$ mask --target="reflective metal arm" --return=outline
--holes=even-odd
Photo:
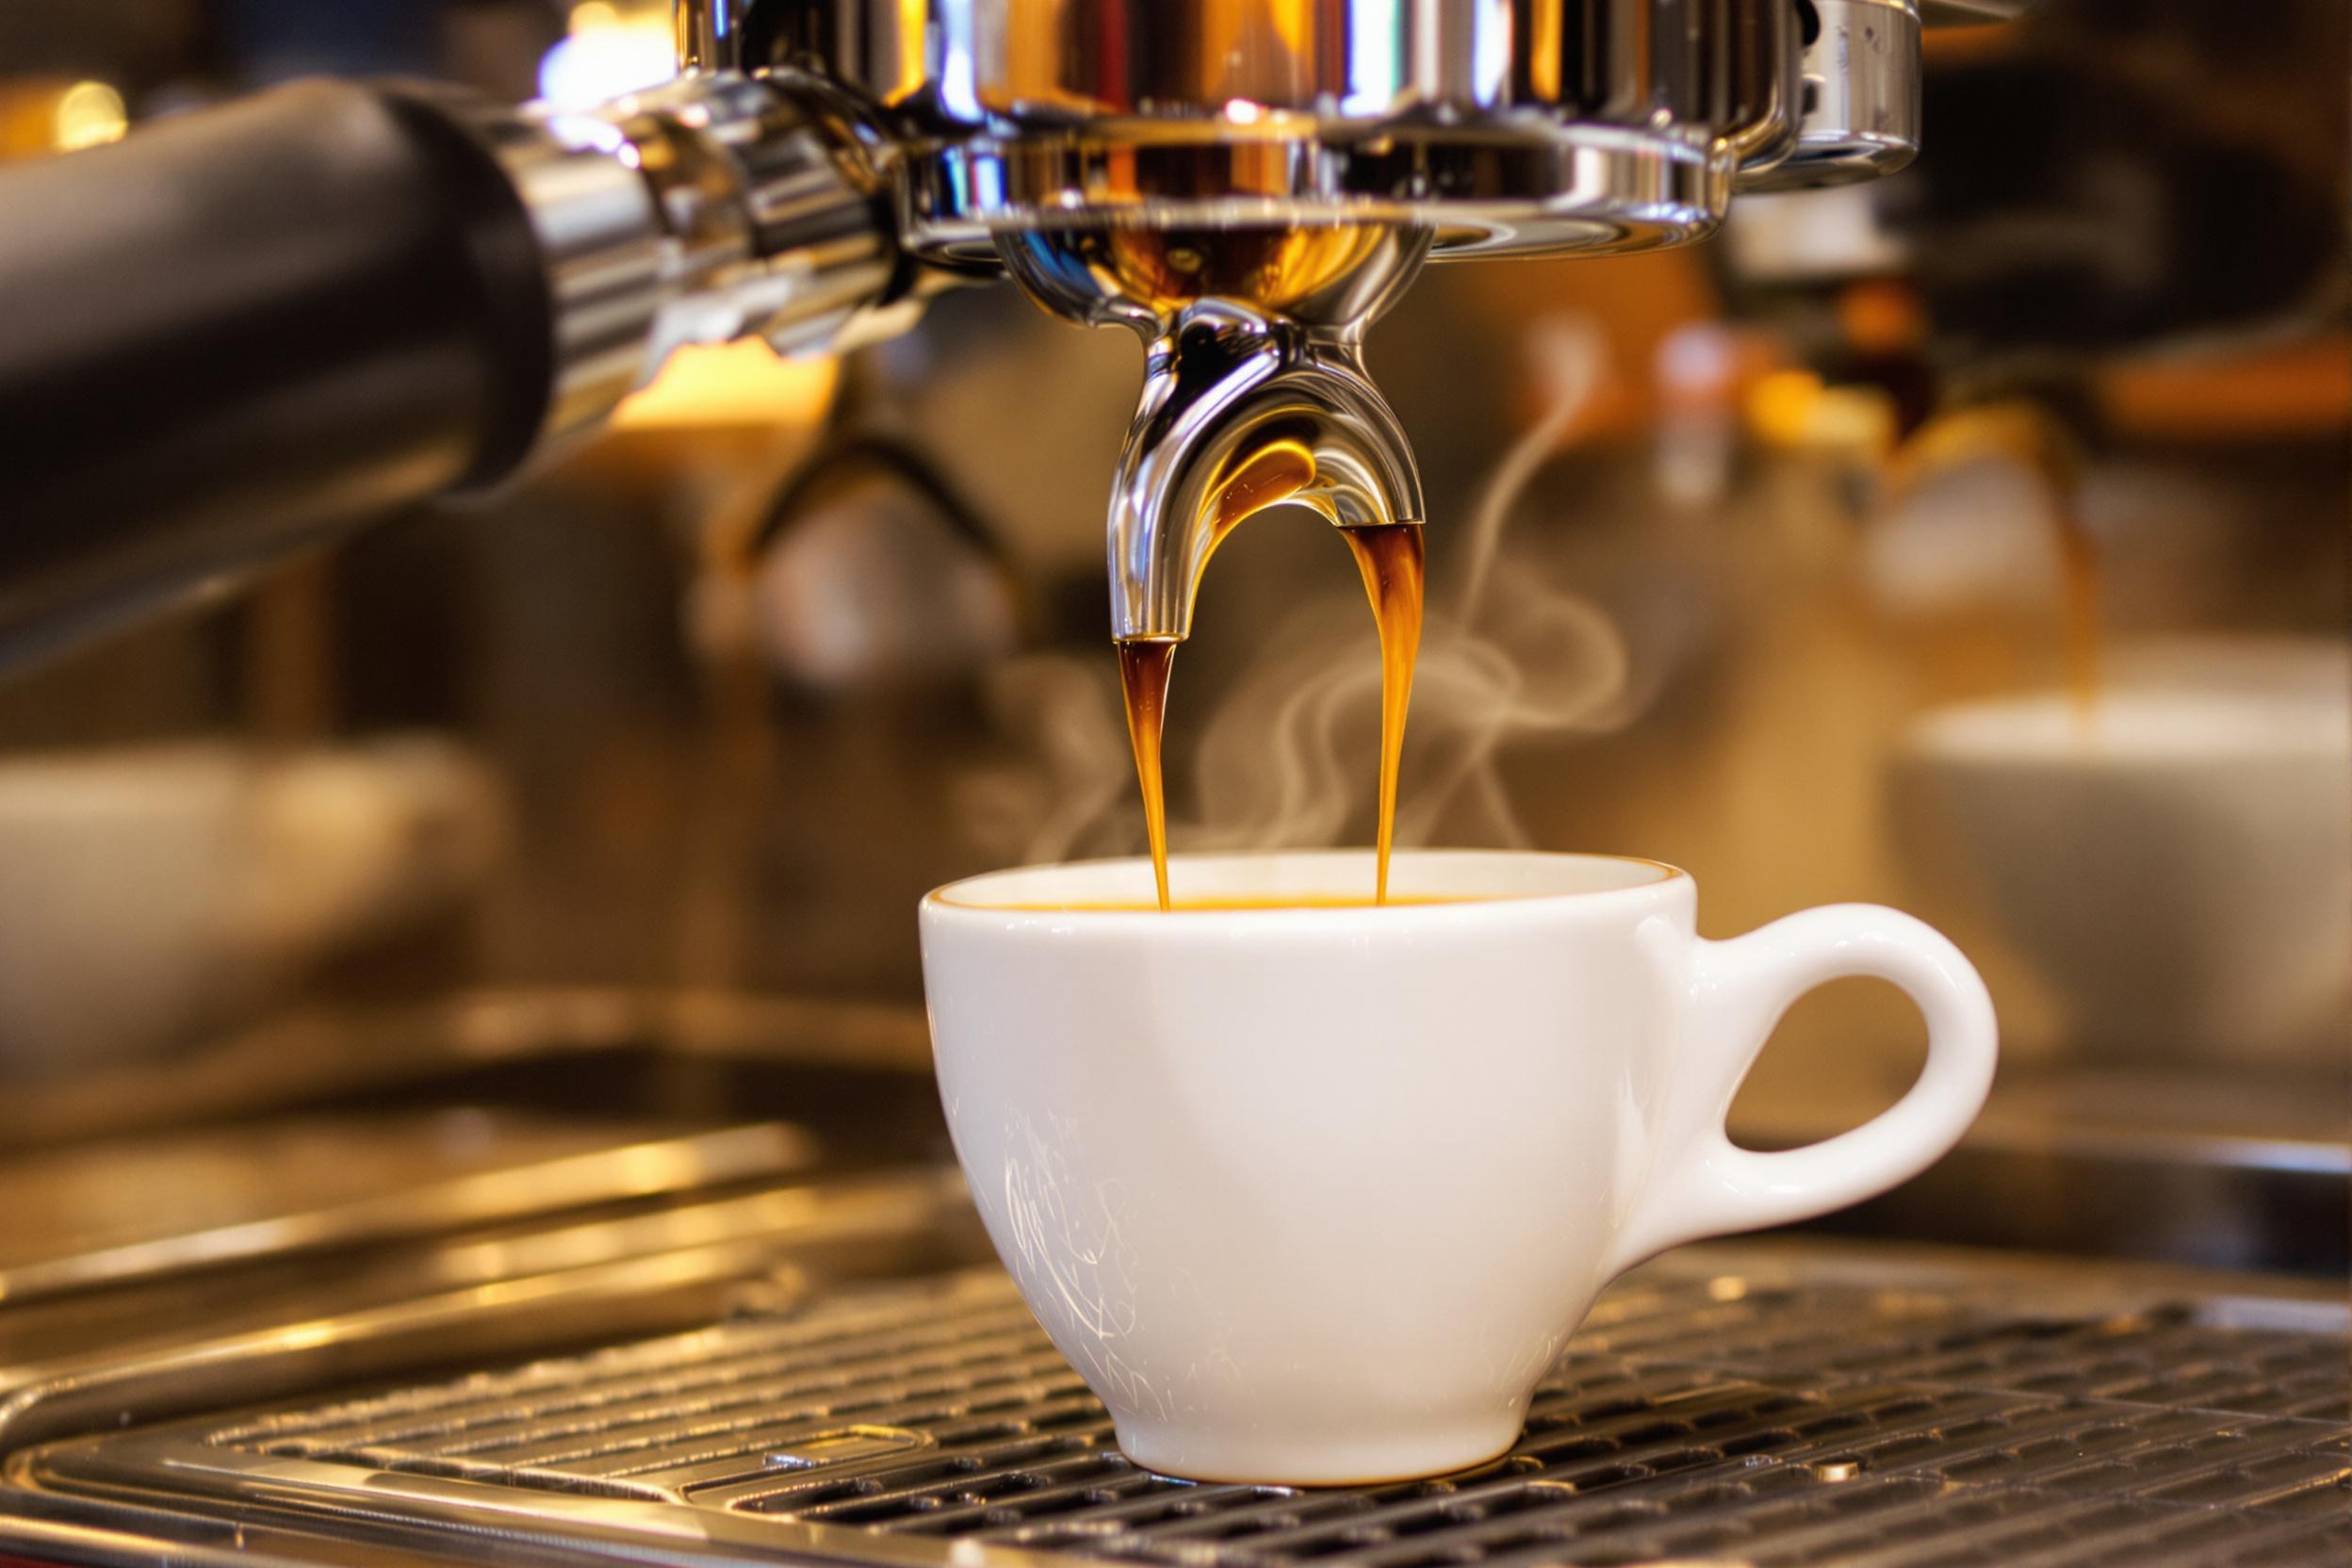
[[[782,73],[756,80],[729,74],[690,75],[583,116],[505,112],[481,121],[525,204],[543,250],[554,305],[555,384],[544,434],[557,438],[596,423],[681,346],[760,335],[781,351],[842,347],[860,315],[878,311],[910,293],[912,269],[898,245],[875,134],[821,85]]]

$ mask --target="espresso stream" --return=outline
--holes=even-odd
[[[1384,524],[1340,530],[1358,564],[1379,628],[1382,665],[1382,707],[1380,769],[1378,792],[1376,903],[1387,903],[1395,813],[1402,745],[1423,619],[1425,577],[1425,539],[1418,524]]]
[[[1176,644],[1173,640],[1138,640],[1119,643],[1118,647],[1127,724],[1142,792],[1149,842],[1153,863],[1158,907],[1165,910],[1170,907],[1162,754],[1167,697]]]
[[[1382,666],[1382,711],[1377,826],[1376,904],[1387,904],[1395,811],[1404,732],[1423,619],[1425,545],[1421,524],[1387,523],[1338,529],[1356,560],[1379,627]],[[1135,640],[1118,644],[1126,717],[1142,794],[1159,909],[1170,910],[1163,759],[1167,700],[1176,643],[1168,640]],[[1241,466],[1223,491],[1216,532],[1219,538],[1244,516],[1294,495],[1313,480],[1313,459],[1300,448],[1280,442]]]

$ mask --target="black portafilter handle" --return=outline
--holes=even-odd
[[[0,664],[14,663],[430,497],[497,483],[546,441],[595,422],[681,342],[760,332],[788,347],[832,340],[853,318],[906,290],[886,205],[839,125],[801,113],[781,84],[691,77],[567,134],[565,121],[481,106],[433,87],[305,81],[145,127],[121,143],[0,170]],[[752,220],[763,180],[790,178],[802,196],[784,228]]]
[[[319,539],[355,521],[452,488],[504,477],[531,448],[547,406],[552,367],[548,283],[528,213],[490,150],[419,94],[322,80],[301,83],[155,126],[119,144],[0,171],[0,658]]]

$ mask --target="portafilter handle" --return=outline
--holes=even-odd
[[[697,74],[578,117],[504,108],[433,87],[307,81],[157,123],[118,144],[0,170],[0,663],[25,658],[422,498],[497,485],[535,452],[597,422],[681,344],[763,335],[780,348],[838,347],[923,291],[920,271],[899,249],[867,126],[822,88],[782,72],[763,80]]]

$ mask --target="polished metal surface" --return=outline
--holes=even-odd
[[[606,148],[572,145],[551,134],[546,122],[532,115],[486,110],[473,117],[475,131],[496,149],[538,237],[550,295],[553,379],[542,439],[561,439],[599,420],[659,367],[647,349],[662,311],[677,287],[662,214],[645,177]]]
[[[1525,142],[1501,135],[1410,142],[1385,135],[1333,145],[1271,146],[1247,130],[1221,141],[1095,140],[1083,134],[1033,142],[979,139],[947,143],[906,164],[908,234],[920,249],[967,262],[985,261],[1002,245],[1004,234],[1117,222],[1203,228],[1254,225],[1390,223],[1431,228],[1439,259],[1620,253],[1684,243],[1711,234],[1722,220],[1735,169],[1730,152],[1718,142],[1679,140],[1616,127],[1575,124]]]
[[[541,1223],[351,1256],[335,1270],[293,1255],[279,1261],[308,1278],[284,1293],[279,1272],[247,1268],[170,1281],[132,1297],[125,1328],[100,1294],[53,1303],[0,1304],[0,1448],[67,1432],[155,1418],[256,1397],[283,1397],[352,1378],[390,1378],[472,1358],[484,1363],[623,1335],[662,1332],[796,1297],[816,1278],[877,1279],[971,1262],[984,1248],[962,1188],[950,1173],[911,1166],[892,1171],[706,1200],[615,1218]],[[87,1324],[75,1348],[54,1348],[40,1320],[80,1310]]]
[[[1124,443],[1111,498],[1108,547],[1114,636],[1123,641],[1186,637],[1200,578],[1220,537],[1250,512],[1283,500],[1313,507],[1336,526],[1422,521],[1426,508],[1409,439],[1363,365],[1363,334],[1418,271],[1429,244],[1427,231],[1382,225],[1196,231],[1115,228],[1007,236],[1004,253],[1016,280],[1057,313],[1081,323],[1127,325],[1147,342],[1143,399]]]
[[[602,113],[626,139],[668,220],[674,245],[694,271],[691,291],[653,341],[657,357],[682,344],[759,335],[783,352],[829,346],[859,310],[881,303],[896,290],[904,269],[889,216],[878,137],[838,94],[787,74],[757,80],[692,75],[608,105]]]
[[[834,345],[861,312],[886,306],[907,282],[866,129],[837,110],[825,92],[780,76],[756,82],[730,75],[694,75],[612,103],[596,114],[482,113],[476,123],[498,154],[540,238],[554,302],[555,388],[544,435],[556,439],[592,425],[656,372],[677,348],[760,335],[782,352]]]
[[[1811,39],[1804,47],[1801,66],[1803,112],[1791,152],[1777,165],[1742,174],[1741,189],[1771,190],[1812,188],[1865,180],[1900,171],[1913,160],[1919,147],[1921,106],[1919,15],[1912,0],[1812,0]]]
[[[921,1015],[911,1010],[686,994],[560,991],[480,993],[371,1012],[289,1019],[213,1054],[11,1091],[0,1137],[0,1366],[27,1369],[90,1357],[116,1363],[201,1335],[261,1331],[275,1323],[375,1311],[425,1294],[748,1239],[805,1201],[776,1188],[923,1164],[943,1148]]]
[[[2240,1070],[2113,1070],[2021,1068],[2008,1072],[1957,1149],[1911,1183],[1820,1223],[1841,1233],[2044,1250],[2064,1255],[2156,1259],[2219,1268],[2258,1268],[2342,1282],[2352,1266],[2352,1134],[2341,1073],[2257,1074]],[[1796,1147],[1834,1135],[1873,1115],[1879,1103],[1852,1091],[1819,1086],[1812,1093],[1744,1096],[1732,1122],[1738,1142],[1759,1149]]]
[[[1,1305],[37,1299],[36,1283],[115,1271],[167,1288],[206,1259],[265,1262],[278,1245],[311,1236],[313,1249],[428,1235],[436,1220],[512,1217],[500,1194],[575,1224],[636,1186],[644,1202],[715,1185],[865,1160],[920,1157],[939,1135],[925,1025],[919,1007],[691,992],[536,988],[460,993],[391,1007],[290,1015],[202,1054],[13,1088],[0,1102]],[[2343,1277],[2352,1217],[2352,1158],[2340,1078],[2218,1071],[2029,1070],[2008,1071],[1958,1151],[1910,1184],[1824,1223],[1861,1233]],[[1868,1082],[1805,1078],[1743,1094],[1733,1125],[1744,1145],[1793,1148],[1856,1125],[1884,1107]],[[328,1143],[350,1153],[329,1181],[317,1175]]]
[[[16,1303],[255,1260],[270,1260],[465,1232],[525,1218],[807,1174],[818,1164],[818,1146],[802,1129],[777,1122],[745,1124],[644,1141],[615,1141],[611,1124],[510,1134],[489,1113],[463,1106],[433,1116],[315,1117],[104,1148],[82,1159],[0,1161],[0,1301]],[[238,1170],[280,1187],[275,1200],[251,1189],[217,1194],[204,1188]],[[434,1166],[452,1162],[447,1145],[482,1144],[484,1168],[443,1175]],[[530,1158],[536,1143],[590,1147],[553,1157]],[[496,1162],[517,1140],[526,1157],[520,1164]],[[157,1185],[176,1179],[201,1189],[186,1195]],[[123,1213],[130,1191],[139,1192],[134,1212]]]
[[[705,69],[811,69],[865,95],[890,114],[906,140],[910,239],[923,248],[985,248],[992,233],[1115,220],[1215,227],[1239,222],[1401,221],[1433,227],[1447,252],[1628,249],[1692,237],[1719,221],[1732,172],[1785,155],[1793,127],[1794,8],[1781,0],[1554,0],[1533,7],[1499,0],[1432,6],[1139,0],[1102,5],[828,5],[792,0],[680,0],[679,33],[684,58]]]
[[[1541,1388],[1521,1442],[1502,1460],[1440,1481],[1325,1490],[1189,1484],[1135,1469],[1115,1450],[1103,1413],[994,1269],[828,1293],[675,1337],[347,1398],[317,1398],[63,1442],[16,1456],[0,1512],[201,1543],[218,1518],[315,1536],[314,1561],[366,1544],[500,1562],[578,1558],[958,1564],[1092,1560],[1271,1568],[1315,1560],[1376,1564],[1715,1560],[1758,1564],[2333,1563],[2352,1548],[2352,1379],[2344,1303],[2224,1277],[2130,1273],[1908,1250],[1749,1246],[1685,1250],[1611,1287]]]
[[[1371,381],[1355,341],[1280,323],[1213,301],[1192,308],[1150,350],[1142,406],[1123,449],[1113,491],[1109,547],[1114,637],[1120,640],[1187,637],[1199,581],[1219,537],[1260,495],[1313,507],[1337,527],[1422,522],[1426,511],[1411,449],[1398,421]],[[1266,485],[1243,502],[1234,498],[1254,482]],[[1287,463],[1289,472],[1264,477]]]
[[[915,1076],[928,1096],[929,1040],[921,1009],[910,1006],[707,991],[598,988],[519,988],[458,991],[383,1008],[323,1007],[284,1014],[188,1057],[127,1064],[55,1081],[12,1084],[0,1101],[0,1150],[22,1152],[341,1104],[411,1103],[443,1085],[458,1094],[477,1075],[517,1070],[545,1074],[589,1097],[598,1116],[647,1116],[646,1079],[685,1074],[696,1094],[769,1095],[760,1104],[720,1099],[727,1119],[782,1109],[776,1087],[736,1074],[768,1069],[854,1069],[870,1076]],[[531,1090],[545,1109],[545,1085]]]

